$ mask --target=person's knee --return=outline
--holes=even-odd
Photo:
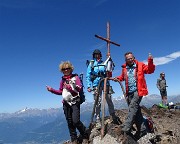
[[[73,122],[74,126],[78,126],[80,124],[80,120],[73,120]]]
[[[134,101],[130,103],[129,108],[131,108],[135,110],[137,110],[139,106],[139,103],[135,101]]]
[[[72,119],[73,125],[77,126],[75,125],[79,124],[80,120],[80,117],[76,115],[75,116],[74,115]]]

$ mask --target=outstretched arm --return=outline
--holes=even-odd
[[[122,68],[122,71],[120,75],[116,77],[115,78],[119,81],[124,81],[124,73]]]
[[[62,81],[60,82],[60,86],[59,90],[56,90],[49,86],[46,86],[47,90],[50,91],[50,92],[58,95],[62,95],[63,86],[63,82]]]

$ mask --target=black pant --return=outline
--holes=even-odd
[[[80,104],[79,102],[75,102],[77,103],[71,106],[69,105],[65,102],[63,105],[63,108],[66,119],[68,125],[69,131],[71,137],[71,141],[73,141],[77,139],[77,135],[76,128],[77,128],[82,136],[86,134],[85,133],[86,128],[82,122],[80,120]]]

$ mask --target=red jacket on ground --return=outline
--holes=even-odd
[[[144,74],[149,74],[153,73],[155,69],[155,65],[153,63],[153,59],[148,59],[148,65],[147,65],[142,62],[140,62],[136,60],[133,61],[136,63],[135,75],[137,84],[137,89],[139,97],[140,96],[146,96],[148,93],[148,91],[145,78]],[[126,93],[128,93],[128,79],[126,65],[127,67],[126,63],[122,65],[122,71],[121,75],[116,78],[121,81],[125,81],[126,89]]]

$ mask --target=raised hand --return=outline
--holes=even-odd
[[[153,57],[151,53],[149,53],[148,57],[149,59],[153,59]]]
[[[51,91],[52,88],[51,87],[46,85],[47,90],[50,91]]]

